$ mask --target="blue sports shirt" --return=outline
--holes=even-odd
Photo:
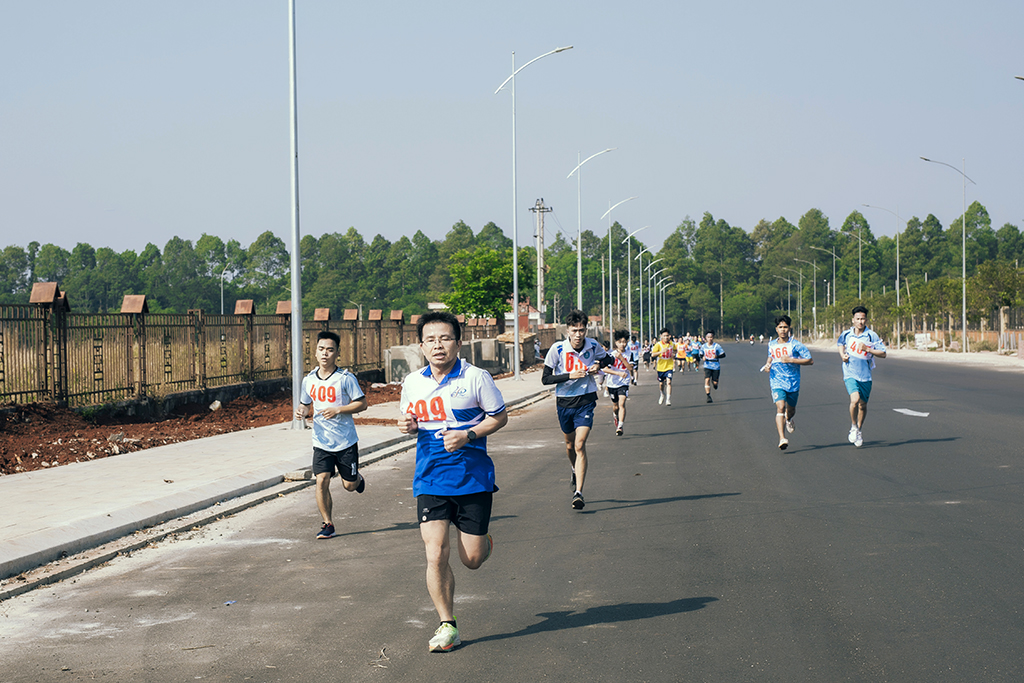
[[[710,345],[706,343],[700,345],[700,353],[703,357],[704,369],[715,370],[720,369],[720,363],[717,359],[717,355],[724,355],[725,352],[722,346],[716,342]]]
[[[801,366],[797,364],[778,362],[782,359],[789,357],[798,359],[811,358],[810,352],[802,342],[791,338],[788,342],[781,342],[777,338],[770,341],[768,349],[768,356],[772,363],[769,370],[770,388],[783,390],[791,393],[798,392],[800,388]]]
[[[867,348],[884,351],[886,347],[877,333],[867,327],[859,336],[850,328],[842,333],[838,339],[837,345],[844,348],[849,356],[849,361],[842,363],[842,367],[844,380],[850,378],[863,382],[870,382],[872,378],[872,371],[875,367],[874,356],[866,351]]]
[[[494,465],[487,453],[485,436],[475,439],[456,451],[449,453],[444,449],[443,432],[452,429],[468,430],[481,423],[486,415],[497,415],[505,410],[504,400],[489,373],[459,358],[440,384],[434,379],[429,366],[407,376],[403,383],[400,406],[402,411],[416,415],[418,425],[413,495],[455,496],[496,491]]]

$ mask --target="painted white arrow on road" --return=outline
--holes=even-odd
[[[919,412],[912,410],[904,408],[901,408],[893,410],[896,412],[910,416],[919,417],[928,417],[930,413],[926,412]]]

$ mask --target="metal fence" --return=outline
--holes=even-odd
[[[51,305],[0,305],[0,403],[58,402],[74,406],[87,406],[291,376],[290,315],[208,315],[198,309],[185,314],[120,313],[116,314],[69,313]],[[387,347],[416,343],[416,326],[399,320],[375,320],[303,322],[303,366],[313,368],[317,334],[321,330],[335,331],[341,339],[338,364],[355,372],[382,368]],[[494,338],[498,333],[497,326],[471,320],[464,328],[464,339]]]

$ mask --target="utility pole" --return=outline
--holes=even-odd
[[[537,215],[536,233],[537,245],[537,300],[536,305],[540,318],[539,323],[542,324],[546,322],[544,301],[544,277],[545,273],[544,258],[544,213],[553,211],[553,207],[545,207],[543,197],[536,201],[535,206],[529,209]]]

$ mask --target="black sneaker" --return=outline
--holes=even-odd
[[[713,401],[713,400],[710,394],[707,394],[706,402],[708,403],[712,403]]]
[[[360,474],[360,480],[359,484],[355,490],[355,492],[362,494],[365,490],[365,483],[366,485],[365,478]]]
[[[575,471],[571,469],[571,488],[574,492],[576,489],[576,478]]]
[[[577,491],[574,495],[572,499],[572,505],[573,509],[578,510],[582,510],[585,506],[585,502],[581,492]]]
[[[333,523],[323,523],[319,532],[316,537],[318,539],[329,539],[335,535],[335,528]]]

